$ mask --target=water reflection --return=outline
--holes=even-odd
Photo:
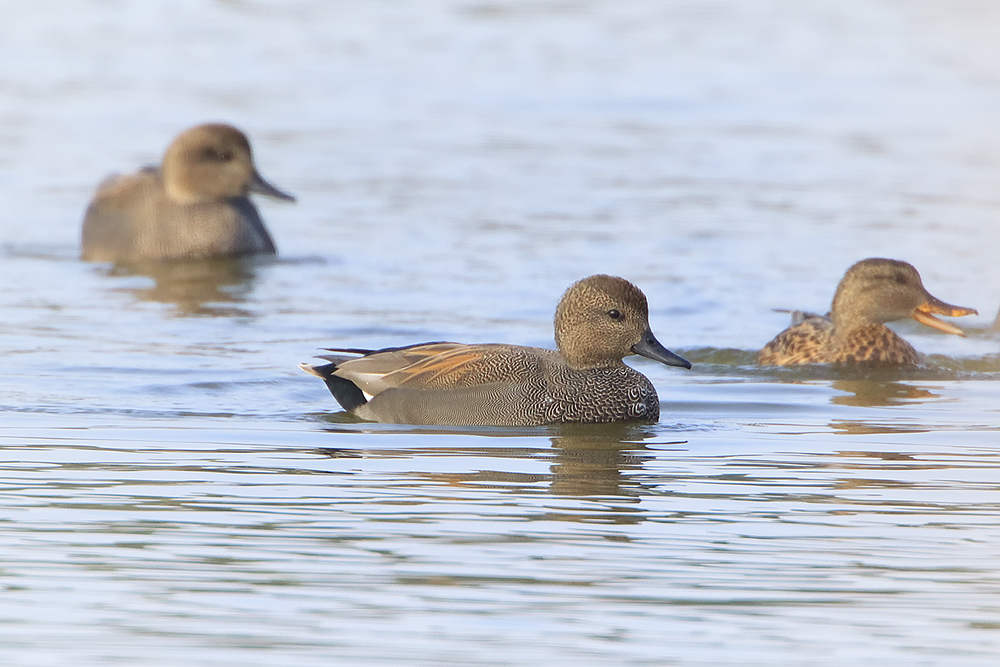
[[[562,434],[551,438],[555,455],[551,468],[550,492],[557,495],[574,496],[609,496],[628,497],[637,502],[644,489],[643,485],[637,478],[629,476],[626,472],[639,470],[653,456],[642,452],[648,448],[641,442],[652,435],[645,425],[625,424],[607,424],[587,428],[582,425],[565,426]]]
[[[180,316],[249,316],[252,312],[236,305],[246,302],[251,295],[259,267],[268,260],[257,258],[217,258],[204,260],[140,263],[110,267],[107,271],[109,276],[118,277],[140,276],[152,279],[154,284],[150,287],[121,288],[139,300],[173,305]]]
[[[440,485],[498,490],[503,489],[522,494],[545,490],[559,496],[616,498],[635,503],[651,489],[635,474],[656,457],[643,442],[657,435],[654,424],[572,424],[544,427],[509,428],[505,427],[474,427],[469,429],[448,427],[418,427],[362,423],[365,431],[404,434],[505,438],[536,437],[547,432],[552,449],[536,446],[470,446],[449,447],[435,446],[363,453],[355,449],[321,448],[317,453],[332,458],[349,458],[369,455],[404,458],[434,456],[445,456],[450,458],[471,457],[485,461],[550,460],[549,471],[527,472],[496,468],[479,462],[474,469],[442,472],[412,472],[410,476]],[[327,431],[333,433],[357,433],[351,428],[327,427]],[[586,517],[574,512],[573,517],[578,520]],[[336,422],[347,426],[348,421]]]
[[[838,420],[829,421],[829,427],[834,433],[850,435],[908,434],[931,432],[930,428],[923,424],[903,421],[881,422],[875,422],[864,420]]]
[[[939,398],[940,396],[924,388],[896,381],[852,380],[839,380],[832,383],[834,389],[845,392],[845,395],[834,396],[831,400],[832,404],[862,407],[877,407],[899,405],[911,402],[919,402]]]

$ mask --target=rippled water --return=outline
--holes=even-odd
[[[630,665],[821,664],[994,665],[1000,653],[1000,338],[989,330],[999,302],[1000,66],[994,36],[1000,13],[991,3],[786,2],[190,2],[31,3],[7,8],[0,30],[0,244],[0,344],[8,378],[0,388],[0,646],[9,665],[625,664]],[[696,363],[690,372],[633,359],[659,390],[664,416],[655,425],[471,430],[365,424],[340,414],[322,383],[296,369],[320,347],[396,345],[423,340],[500,341],[550,347],[554,304],[571,281],[596,272],[620,273],[645,289],[659,340]],[[81,212],[102,176],[156,160],[179,129],[208,119],[233,122],[249,132],[262,175],[300,198],[295,206],[260,202],[280,252],[278,259],[122,269],[77,260]],[[756,368],[753,353],[787,323],[781,308],[825,309],[846,266],[870,254],[911,260],[934,295],[982,313],[961,321],[968,338],[939,335],[912,322],[895,327],[929,358],[928,368],[878,373]]]

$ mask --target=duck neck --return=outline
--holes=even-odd
[[[859,328],[867,326],[878,326],[886,324],[884,318],[872,317],[872,312],[876,310],[867,298],[859,298],[855,295],[844,294],[843,285],[838,288],[833,300],[830,317],[834,325],[835,335],[844,335]]]
[[[623,365],[622,359],[609,359],[605,356],[590,354],[583,351],[567,349],[560,345],[558,346],[560,353],[568,365],[575,370],[585,370],[601,368],[611,368]]]
[[[833,337],[838,339],[848,336],[853,332],[865,327],[880,327],[884,328],[884,323],[872,318],[855,314],[846,316],[842,314],[834,313],[831,316],[834,325],[833,332]]]

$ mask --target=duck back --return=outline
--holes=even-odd
[[[854,364],[868,366],[886,366],[904,364],[920,364],[920,356],[911,345],[883,324],[867,323],[856,327],[843,335],[839,335],[830,319],[820,316],[813,316],[795,324],[779,334],[758,353],[758,363],[765,365],[792,365],[818,363]]]

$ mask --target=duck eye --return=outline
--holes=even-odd
[[[907,276],[903,273],[899,272],[894,275],[895,282],[902,285],[907,283]]]
[[[624,318],[620,312],[616,309],[610,309],[607,314],[610,318],[617,321],[622,321]]]
[[[231,160],[234,154],[230,151],[225,149],[218,149],[210,147],[205,149],[203,154],[205,158],[209,160],[223,162]]]

